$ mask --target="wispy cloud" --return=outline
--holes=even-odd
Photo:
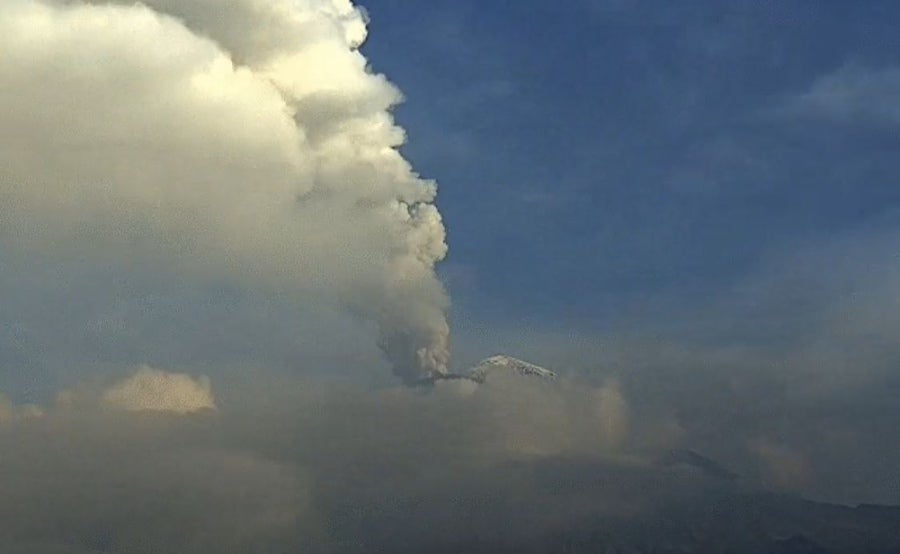
[[[813,82],[809,90],[790,100],[785,108],[789,112],[801,115],[823,117],[841,121],[863,120],[867,122],[900,124],[900,68],[892,67],[876,68],[850,63],[829,74],[820,77]]]

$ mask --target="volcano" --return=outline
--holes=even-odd
[[[509,375],[533,378],[549,382],[556,381],[558,377],[557,373],[535,364],[507,355],[495,355],[482,360],[463,373],[453,373],[430,375],[413,384],[420,386],[427,386],[434,385],[437,381],[452,380],[464,380],[482,384],[489,380],[494,375]]]

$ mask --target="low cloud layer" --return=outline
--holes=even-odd
[[[411,380],[448,369],[447,297],[433,270],[446,251],[441,217],[433,205],[435,183],[420,179],[396,149],[406,140],[388,111],[402,96],[384,77],[371,72],[357,48],[366,35],[364,16],[347,1],[277,2],[149,2],[145,4],[14,0],[0,7],[0,79],[4,84],[0,100],[0,239],[4,248],[61,261],[81,258],[127,267],[134,272],[205,283],[227,283],[282,294],[296,304],[329,300],[376,323],[382,347],[400,377]]]
[[[0,462],[7,483],[0,504],[0,546],[11,552],[155,552],[176,545],[179,552],[242,552],[258,550],[319,552],[420,551],[439,544],[452,552],[455,544],[527,544],[576,529],[604,529],[712,504],[725,495],[772,491],[846,502],[885,501],[900,491],[889,483],[893,468],[877,466],[877,459],[897,459],[887,433],[870,414],[845,414],[825,428],[821,412],[855,404],[854,396],[779,390],[761,355],[674,344],[607,342],[593,360],[608,364],[608,371],[551,380],[494,372],[482,386],[468,381],[439,381],[433,389],[400,387],[376,390],[260,371],[212,380],[159,369],[133,368],[127,377],[87,382],[62,392],[42,407],[6,404],[0,424],[0,444],[7,453]],[[811,365],[796,362],[779,370],[788,379]],[[629,362],[623,373],[613,370],[616,355]]]
[[[402,388],[374,391],[281,380],[272,375],[266,382],[231,384],[216,410],[184,410],[186,394],[209,393],[209,383],[183,375],[141,368],[126,380],[105,385],[84,385],[61,394],[41,417],[0,422],[0,444],[7,453],[0,462],[5,484],[0,506],[0,545],[8,552],[161,552],[243,552],[252,551],[365,552],[376,547],[422,544],[470,532],[507,534],[516,538],[527,529],[555,525],[568,509],[581,513],[619,513],[618,499],[628,495],[621,487],[588,493],[569,491],[548,506],[540,499],[549,483],[533,471],[546,461],[579,460],[625,474],[646,471],[646,462],[630,454],[627,404],[617,387],[542,382],[520,377],[497,377],[474,390],[461,383],[443,383],[431,391]],[[627,507],[628,511],[656,501],[648,497]],[[472,502],[470,517],[484,517],[478,524],[462,516]],[[110,409],[110,401],[130,410]],[[154,402],[144,395],[153,388]],[[445,504],[455,497],[462,505]]]

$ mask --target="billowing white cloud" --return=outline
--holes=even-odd
[[[210,409],[215,409],[216,405],[209,378],[204,375],[196,379],[186,374],[170,373],[148,367],[143,367],[131,376],[109,387],[103,394],[103,401],[108,405],[130,411],[158,411],[178,413],[182,414]]]
[[[0,244],[57,259],[81,257],[127,265],[135,271],[234,283],[288,295],[296,300],[327,298],[378,324],[381,345],[400,376],[411,381],[425,374],[446,371],[448,357],[447,297],[433,266],[445,255],[444,228],[434,204],[435,185],[418,177],[397,150],[405,138],[388,111],[401,95],[383,76],[372,73],[357,48],[365,37],[365,17],[348,2],[336,0],[274,1],[155,0],[142,4],[89,3],[42,0],[11,0],[0,7],[0,145]]]

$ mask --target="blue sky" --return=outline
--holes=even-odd
[[[395,114],[410,136],[404,151],[422,174],[440,181],[439,206],[447,223],[451,256],[441,269],[450,286],[458,317],[544,321],[581,327],[603,327],[623,311],[656,301],[677,302],[734,286],[775,254],[827,242],[870,228],[893,228],[897,223],[900,132],[900,39],[895,26],[900,7],[890,2],[867,2],[865,10],[843,2],[568,2],[564,3],[444,1],[421,3],[373,0],[365,3],[372,21],[365,51],[375,71],[384,72],[408,97]]]

